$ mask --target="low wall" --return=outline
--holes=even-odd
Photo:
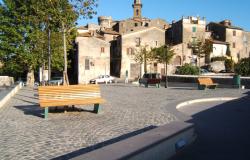
[[[208,77],[212,78],[214,82],[219,84],[219,87],[234,87],[234,85],[233,76],[216,76],[211,75],[207,76],[200,76],[203,77]],[[168,76],[168,82],[173,82],[190,83],[197,83],[198,76],[184,75],[172,75]],[[241,85],[243,85],[247,88],[250,88],[250,77],[241,77]]]
[[[165,160],[171,157],[181,150],[194,141],[196,137],[194,133],[194,129],[193,125],[185,122],[176,121],[169,124],[164,125],[127,139],[118,142],[79,156],[71,159],[76,160],[123,160],[150,160],[154,159],[161,160]]]
[[[5,96],[1,99],[0,100],[0,109],[3,105],[4,106],[5,103],[12,97],[17,93],[22,86],[23,85],[19,84],[17,85]]]
[[[14,78],[13,77],[5,76],[0,76],[0,86],[10,86],[14,84]]]

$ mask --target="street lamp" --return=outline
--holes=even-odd
[[[168,88],[168,79],[167,77],[168,73],[167,75],[168,71],[167,62],[167,55],[168,57],[167,53],[168,55],[167,51],[167,47],[165,44],[164,48],[165,48],[164,52],[165,66],[165,71],[166,75],[165,76],[165,88]]]
[[[48,21],[48,81],[52,80],[51,79],[51,32],[49,24],[50,19],[51,19],[50,15],[49,14]]]

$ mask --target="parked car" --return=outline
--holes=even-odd
[[[24,86],[28,85],[27,84],[27,79],[25,78],[19,78],[17,82],[16,83],[20,84],[20,83]]]
[[[215,75],[215,73],[213,72],[209,72],[208,70],[204,69],[200,69],[200,73],[203,75]]]
[[[101,75],[96,78],[90,80],[89,82],[90,84],[103,83],[111,83],[115,81],[115,78],[111,76],[107,75]]]
[[[51,85],[62,85],[63,83],[63,77],[52,77],[50,81],[47,82]]]
[[[142,78],[139,79],[139,83],[140,85],[142,84],[146,85],[151,84],[160,84],[161,80],[160,74],[158,73],[145,73]]]

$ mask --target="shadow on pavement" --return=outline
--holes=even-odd
[[[37,105],[23,105],[19,106],[13,106],[16,108],[24,112],[25,115],[31,115],[42,118],[44,117],[44,111]]]
[[[186,149],[176,155],[172,160],[234,160],[238,159],[243,160],[250,160],[250,153],[249,149],[250,145],[250,124],[249,126],[250,118],[250,92],[247,92],[245,97],[218,105],[193,115],[192,114],[192,119],[187,122],[195,124],[195,129],[197,133],[197,138],[195,142],[190,146]]]
[[[156,128],[156,126],[148,126],[148,127],[132,132],[123,135],[106,141],[96,144],[95,145],[80,149],[64,155],[51,159],[54,160],[65,160],[77,157],[78,156],[85,154],[92,151],[106,146],[109,145],[113,144],[126,139],[137,135],[150,130]]]
[[[25,115],[32,115],[37,117],[44,118],[44,109],[38,106],[40,105],[36,103],[33,104],[35,105],[29,105],[13,106],[16,108],[23,111]],[[50,107],[49,109],[49,113],[67,113],[79,112],[83,112],[96,113],[92,110],[90,110],[71,106],[64,106],[66,107],[60,106],[62,107]],[[33,103],[29,101],[28,101],[24,101],[26,102]]]

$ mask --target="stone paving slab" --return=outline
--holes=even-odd
[[[223,89],[201,91],[190,88],[156,88],[152,87],[148,88],[139,87],[131,85],[114,84],[112,85],[101,85],[101,95],[108,101],[102,107],[102,113],[97,115],[91,112],[94,106],[76,106],[85,110],[80,112],[56,113],[50,113],[48,120],[42,119],[43,110],[38,105],[38,99],[36,89],[26,87],[20,90],[5,106],[0,109],[0,160],[17,159],[51,159],[55,158],[60,159],[66,159],[75,154],[85,153],[103,145],[106,145],[139,133],[151,128],[179,120],[179,116],[176,116],[177,110],[174,109],[176,103],[189,99],[193,99],[201,97],[228,96],[243,96],[247,90]]]

